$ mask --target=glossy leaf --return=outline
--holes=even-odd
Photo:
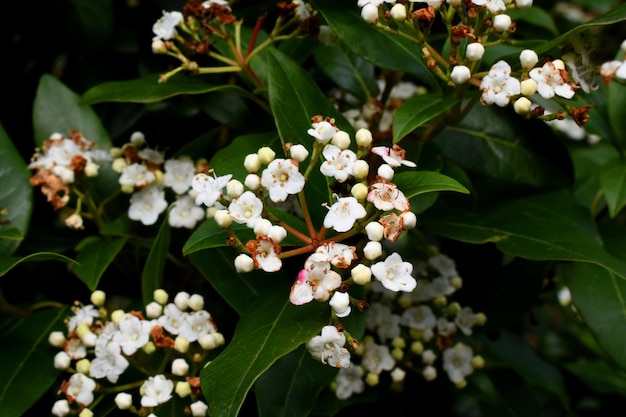
[[[280,137],[283,143],[312,143],[312,138],[307,134],[307,130],[311,128],[311,118],[317,115],[334,118],[339,128],[351,133],[353,129],[343,116],[320,90],[316,83],[304,69],[290,58],[278,50],[271,48],[267,50],[266,58],[269,68],[269,83],[268,87],[270,103]]]
[[[236,417],[248,392],[258,377],[280,358],[294,350],[317,334],[329,318],[328,306],[324,303],[313,302],[302,306],[292,305],[288,299],[288,293],[276,292],[259,300],[249,312],[241,317],[232,340],[224,351],[201,371],[201,383],[203,392],[210,406],[209,413],[213,417]]]
[[[218,226],[216,222],[212,219],[207,219],[196,229],[185,243],[182,250],[182,254],[186,256],[201,250],[228,246],[228,242],[229,235],[227,231]],[[241,233],[249,230],[245,224],[243,225],[233,223],[231,227],[232,230],[239,235]],[[251,231],[249,238],[253,238],[253,234]]]
[[[573,175],[571,161],[563,145],[543,122],[527,120],[520,118],[509,118],[505,110],[477,105],[459,125],[448,127],[436,137],[435,141],[442,149],[445,155],[467,170],[485,175],[502,181],[535,186],[561,186],[568,185]]]
[[[626,162],[621,159],[615,159],[606,163],[601,169],[599,179],[608,205],[610,216],[614,218],[626,204]]]
[[[479,243],[494,242],[502,252],[534,260],[559,260],[584,262],[598,265],[626,280],[626,263],[610,254],[605,250],[589,212],[579,205],[573,196],[565,192],[550,192],[507,201],[503,203],[485,207],[473,212],[447,207],[439,207],[435,210],[429,210],[420,216],[422,221],[428,229],[437,234],[454,239],[471,243]]]
[[[217,85],[211,84],[199,78],[179,74],[171,78],[165,83],[159,83],[159,74],[151,74],[137,79],[122,81],[107,82],[91,88],[82,96],[82,102],[86,104],[93,104],[103,102],[119,102],[152,103],[159,102],[178,95],[187,94],[202,94],[219,91],[237,94],[244,96],[254,96],[242,88],[234,85]]]
[[[38,87],[33,110],[33,119],[35,143],[40,146],[51,134],[57,132],[69,136],[72,129],[82,132],[86,139],[94,142],[98,145],[110,146],[111,142],[108,134],[95,112],[88,106],[80,103],[80,97],[51,75],[42,75]]]
[[[357,55],[379,67],[408,73],[414,75],[421,81],[430,86],[435,85],[435,79],[432,73],[426,68],[421,51],[421,47],[399,36],[380,31],[363,20],[357,7],[347,7],[342,3],[331,0],[314,0],[311,2],[341,41]],[[367,38],[367,42],[362,41]]]
[[[69,308],[51,309],[36,311],[29,317],[13,317],[5,320],[12,324],[5,327],[0,335],[0,388],[0,407],[3,417],[21,417],[49,389],[58,377],[59,373],[53,366],[55,350],[49,346],[48,337],[51,331],[63,329],[63,321],[70,313]]]
[[[33,189],[29,182],[30,174],[24,161],[4,129],[0,124],[0,181],[3,185],[0,189],[0,232],[0,256],[9,256],[16,250],[28,229],[33,203]]]
[[[626,281],[616,273],[606,269],[601,268],[596,265],[580,263],[573,263],[560,265],[560,275],[571,292],[573,304],[593,333],[598,343],[603,349],[622,369],[626,371],[626,305],[624,301],[626,297]]]
[[[403,103],[396,111],[393,123],[393,143],[397,143],[417,128],[443,113],[460,101],[450,97],[437,94],[427,94],[412,97]]]
[[[393,181],[404,194],[408,198],[410,198],[424,193],[442,191],[452,191],[467,194],[470,192],[464,186],[454,179],[445,175],[436,172],[428,171],[412,171],[410,172],[402,172],[393,176]]]
[[[26,262],[40,261],[55,260],[68,263],[75,263],[77,262],[63,255],[57,253],[51,252],[38,252],[22,257],[0,257],[0,276],[2,276],[21,263]]]
[[[277,361],[270,369],[260,376],[254,386],[255,396],[260,417],[269,417],[308,416],[313,408],[321,390],[329,385],[333,380],[338,370],[313,359],[305,347],[302,346]]]
[[[127,239],[122,237],[118,237],[108,240],[106,240],[98,236],[91,236],[84,239],[77,248],[77,253],[76,260],[78,264],[72,270],[87,286],[92,291],[96,289],[101,278],[104,273],[124,246]]]
[[[154,298],[154,291],[162,287],[163,275],[169,249],[171,232],[169,222],[169,213],[163,219],[157,235],[150,247],[150,250],[143,269],[141,278],[142,286],[142,294],[144,305],[148,305]]]
[[[246,154],[255,153],[262,147],[268,146],[273,148],[278,155],[280,155],[280,144],[278,136],[274,130],[269,132],[253,133],[236,137],[232,142],[215,153],[210,162],[210,166],[214,171],[217,176],[231,174],[233,179],[237,179],[243,182],[248,172],[244,166],[244,161]]]
[[[626,86],[618,82],[611,82],[607,88],[607,104],[606,109],[608,113],[608,117],[614,137],[619,139],[623,147],[626,142],[624,139],[624,132],[626,132],[626,119],[624,116],[623,109],[626,108]]]
[[[608,364],[607,362],[599,360],[581,360],[577,362],[564,364],[565,368],[586,384],[588,388],[599,392],[616,394],[626,398],[626,372]]]
[[[507,10],[507,14],[511,17],[514,22],[522,21],[538,27],[544,28],[552,34],[557,36],[558,32],[554,19],[551,14],[543,8],[534,6],[536,7],[522,8]]]

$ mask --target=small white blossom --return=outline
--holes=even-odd
[[[410,328],[424,331],[432,329],[436,326],[437,319],[429,306],[425,305],[419,305],[406,309],[401,316],[401,324]]]
[[[372,273],[383,285],[386,288],[392,291],[401,291],[410,292],[416,287],[417,283],[415,279],[411,275],[413,268],[411,263],[403,261],[399,254],[394,252],[393,254],[387,257],[385,261],[379,262],[371,266]]]
[[[569,99],[573,97],[575,93],[574,89],[568,82],[568,76],[566,70],[558,69],[553,62],[548,61],[540,68],[534,68],[529,73],[530,77],[538,83],[538,93],[544,98],[549,99],[557,95],[564,98]]]
[[[168,40],[173,38],[176,32],[176,27],[183,19],[183,14],[177,11],[171,12],[163,12],[163,16],[154,24],[152,29],[154,34],[160,39],[164,40]]]
[[[373,339],[368,339],[363,346],[364,350],[361,365],[366,370],[374,374],[378,375],[384,371],[391,371],[395,365],[395,361],[389,351],[389,347],[386,345],[379,345],[375,343]]]
[[[470,375],[473,371],[471,361],[473,353],[471,348],[458,342],[454,347],[446,349],[443,353],[443,367],[452,382],[457,383],[462,383],[465,379],[466,376]]]
[[[149,170],[147,166],[143,164],[139,163],[135,163],[126,166],[123,170],[118,180],[121,185],[124,185],[141,188],[146,186],[155,181],[156,177],[153,171]]]
[[[163,375],[156,375],[148,378],[140,388],[140,393],[142,394],[141,403],[142,407],[155,407],[160,404],[167,402],[172,398],[172,393],[174,386],[172,381],[168,379]]]
[[[182,228],[193,229],[199,221],[205,218],[205,212],[202,208],[195,205],[192,196],[186,195],[179,198],[172,204],[172,208],[169,213],[168,221],[170,226],[178,228]]]
[[[124,354],[129,356],[134,354],[139,349],[145,345],[149,341],[152,324],[148,321],[140,319],[136,316],[127,312],[120,320],[118,324],[119,328],[119,332],[114,335],[113,340],[115,342],[121,347]]]
[[[332,138],[338,130],[337,128],[330,123],[326,121],[321,121],[312,124],[312,128],[308,129],[307,133],[316,139],[317,142],[324,144],[328,143]],[[376,10],[376,14],[378,13]]]
[[[263,172],[261,176],[261,185],[269,191],[270,199],[275,202],[283,202],[291,194],[296,194],[304,189],[305,181],[304,177],[299,171],[297,161],[290,159],[274,159]]]
[[[272,239],[262,235],[258,235],[256,240],[252,240],[247,243],[247,247],[251,254],[256,267],[267,272],[278,272],[282,267],[282,260],[278,257],[281,249],[279,245],[272,240]]]
[[[180,195],[184,194],[191,187],[195,172],[195,166],[189,157],[182,157],[177,159],[170,159],[165,162],[164,167],[165,171],[163,181],[164,186],[169,187],[176,193]]]
[[[356,160],[356,154],[352,151],[348,149],[343,150],[337,146],[329,144],[324,147],[323,154],[326,161],[320,165],[320,171],[324,176],[333,177],[339,182],[342,183],[346,181],[350,175],[353,175],[353,165]]]
[[[223,190],[232,177],[230,174],[218,177],[200,173],[195,176],[192,181],[192,187],[198,194],[196,195],[195,202],[197,205],[204,204],[208,207],[212,207],[223,195]]]
[[[93,392],[96,387],[96,382],[92,379],[81,373],[75,373],[70,378],[67,385],[64,388],[64,392],[71,401],[75,401],[82,406],[88,406],[93,402],[94,398]]]
[[[498,13],[503,11],[507,8],[503,0],[472,0],[472,3],[479,6],[484,6],[488,8],[489,9],[491,13]]]
[[[233,200],[229,206],[228,211],[233,220],[234,221],[240,224],[246,224],[248,228],[253,228],[256,221],[261,218],[263,207],[263,203],[252,191],[246,191],[238,198]]]
[[[341,318],[349,315],[351,311],[350,300],[349,294],[347,293],[336,291],[330,299],[329,304],[335,312],[336,316]]]
[[[388,211],[396,209],[404,212],[410,210],[410,203],[404,194],[399,190],[395,184],[384,181],[380,181],[371,185],[371,189],[367,197],[367,201],[373,203],[376,208],[383,211]]]
[[[398,145],[394,144],[391,148],[384,146],[379,146],[371,148],[371,152],[378,155],[382,157],[384,161],[392,167],[399,167],[402,165],[410,167],[416,167],[416,164],[413,162],[405,159],[406,151]]]
[[[168,205],[166,200],[164,191],[155,185],[151,185],[134,193],[133,194],[130,199],[130,205],[128,211],[128,215],[131,220],[141,221],[142,224],[147,225],[152,225],[156,222],[160,214],[166,209]]]
[[[322,327],[321,335],[316,336],[307,342],[306,346],[311,356],[324,364],[328,363],[331,367],[344,368],[350,367],[350,352],[344,347],[346,340],[345,334],[339,332],[335,326],[328,326]]]
[[[345,232],[349,230],[353,227],[356,220],[365,217],[367,213],[364,207],[353,197],[342,197],[328,209],[329,210],[324,219],[324,227],[333,229],[338,232]]]
[[[505,107],[509,102],[512,95],[520,94],[520,81],[510,76],[511,72],[511,68],[507,62],[501,60],[492,66],[488,74],[483,78],[479,87],[482,91],[481,101],[485,105],[495,104],[501,107]]]
[[[340,369],[336,376],[335,381],[336,384],[335,393],[339,400],[346,400],[354,394],[358,394],[363,392],[366,387],[362,378],[364,373],[363,368],[355,364],[351,364],[349,367]]]

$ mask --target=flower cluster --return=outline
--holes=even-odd
[[[54,368],[69,372],[71,376],[61,384],[60,393],[64,396],[53,405],[52,414],[60,417],[79,412],[81,417],[89,417],[93,415],[91,408],[99,402],[98,398],[115,392],[115,403],[119,409],[127,409],[142,415],[152,414],[157,407],[171,400],[174,394],[187,399],[193,416],[205,416],[208,406],[202,399],[198,373],[211,351],[224,343],[224,338],[217,328],[210,314],[204,308],[204,299],[201,295],[179,292],[172,302],[168,302],[168,294],[161,289],[154,292],[154,300],[145,307],[145,312],[116,310],[109,315],[105,307],[106,295],[101,291],[94,291],[91,298],[92,304],[86,305],[76,304],[73,308],[73,315],[66,320],[67,331],[54,331],[49,336],[50,345],[61,349],[54,358]],[[133,367],[148,375],[147,379],[128,383],[129,370]],[[139,388],[137,397],[127,391],[133,388]],[[161,360],[151,361],[156,356],[162,356]],[[152,362],[161,364],[155,368],[151,366]]]
[[[135,132],[131,137],[131,141],[120,148],[114,148],[111,152],[114,156],[113,169],[120,173],[119,182],[122,192],[131,194],[128,215],[131,220],[139,221],[145,225],[153,225],[158,219],[159,215],[169,208],[168,222],[171,227],[192,229],[205,217],[206,212],[194,204],[195,192],[191,188],[192,179],[197,172],[206,169],[206,165],[201,161],[197,163],[187,156],[181,156],[177,158],[165,159],[164,152],[148,147],[142,132]],[[168,202],[166,191],[170,191],[172,202]]]
[[[463,388],[467,383],[465,378],[475,369],[484,366],[484,360],[479,356],[475,356],[471,347],[455,339],[455,335],[471,336],[474,327],[485,324],[486,318],[483,313],[474,313],[470,307],[462,307],[456,302],[449,302],[451,297],[462,285],[462,280],[457,273],[454,261],[442,253],[434,253],[424,261],[415,264],[420,283],[413,292],[401,293],[388,292],[379,282],[373,282],[367,286],[369,308],[366,313],[366,334],[356,351],[355,357],[346,359],[332,343],[337,337],[327,337],[326,357],[328,361],[335,360],[351,361],[351,366],[340,369],[333,384],[337,398],[344,399],[364,391],[366,386],[379,385],[381,374],[385,371],[390,373],[391,379],[397,388],[401,386],[407,372],[420,372],[427,381],[437,379],[438,369],[442,369],[458,388]]]

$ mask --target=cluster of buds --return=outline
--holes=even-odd
[[[455,339],[456,335],[470,336],[475,326],[483,325],[487,320],[483,313],[474,313],[470,307],[463,307],[456,302],[450,302],[450,298],[462,285],[462,278],[458,275],[454,261],[445,255],[436,251],[426,260],[416,264],[417,273],[420,278],[420,284],[413,292],[400,294],[387,292],[379,283],[373,282],[367,287],[369,307],[366,317],[366,334],[356,350],[353,358],[341,353],[336,347],[329,349],[326,355],[329,360],[339,357],[350,365],[341,368],[332,386],[338,399],[346,399],[355,394],[362,393],[366,387],[379,385],[381,373],[389,372],[394,389],[401,389],[406,372],[420,372],[427,381],[436,380],[439,368],[445,371],[450,381],[459,389],[467,385],[466,377],[475,369],[484,366],[484,360],[473,352],[471,347]]]
[[[41,148],[35,151],[28,168],[34,171],[33,175],[30,179],[30,184],[34,186],[40,186],[42,192],[55,210],[59,210],[67,206],[70,201],[72,193],[78,195],[76,211],[66,218],[66,224],[70,227],[79,229],[83,227],[82,217],[80,215],[83,194],[81,180],[85,178],[97,176],[100,166],[111,159],[107,151],[94,148],[94,142],[87,140],[80,132],[72,130],[69,139],[60,133],[53,133],[43,144]]]
[[[154,300],[145,307],[145,312],[116,310],[109,314],[105,306],[107,296],[101,291],[92,292],[90,305],[76,304],[73,308],[73,315],[66,320],[67,331],[53,331],[49,336],[50,345],[61,349],[54,358],[54,368],[70,373],[69,378],[63,381],[59,393],[64,397],[53,404],[52,415],[63,417],[71,413],[86,417],[94,416],[91,409],[100,401],[99,397],[115,394],[115,403],[119,409],[129,410],[138,415],[151,415],[160,406],[171,400],[175,394],[188,400],[187,413],[196,416],[205,416],[208,408],[203,399],[198,373],[213,349],[224,344],[224,338],[217,328],[210,314],[204,308],[204,299],[201,295],[179,292],[172,302],[168,302],[169,295],[163,290],[155,290]],[[125,376],[123,384],[116,385],[123,374],[128,375],[133,366],[148,375],[147,379],[129,383]],[[138,387],[138,397],[126,391]],[[162,360],[152,361],[156,355],[162,355]],[[158,363],[157,367],[152,368],[150,363]]]
[[[114,158],[113,163],[113,170],[120,173],[119,182],[122,193],[131,194],[128,215],[131,220],[139,221],[145,225],[153,225],[158,219],[159,215],[169,207],[168,223],[171,227],[192,229],[206,216],[206,212],[194,203],[195,194],[191,187],[192,179],[197,172],[206,171],[206,163],[202,160],[195,163],[190,157],[184,156],[165,160],[164,152],[147,147],[144,135],[140,132],[136,132],[131,135],[130,141],[119,148],[114,148],[110,151]],[[170,197],[170,203],[166,197]]]

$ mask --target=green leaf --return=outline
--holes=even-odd
[[[269,48],[265,55],[269,68],[269,83],[268,87],[270,104],[275,117],[276,125],[283,145],[288,142],[299,143],[306,140],[305,145],[312,142],[312,138],[307,134],[307,130],[311,128],[311,117],[318,115],[335,118],[338,128],[352,133],[352,127],[342,115],[320,90],[316,83],[304,69],[290,58],[278,50]]]
[[[464,186],[454,179],[445,175],[436,172],[428,171],[414,171],[410,172],[402,172],[393,176],[393,181],[404,194],[408,198],[425,193],[441,191],[453,191],[468,194],[469,192]]]
[[[82,132],[86,139],[94,142],[98,145],[109,147],[111,143],[108,133],[104,128],[95,112],[88,106],[80,103],[80,97],[51,75],[44,74],[41,78],[38,87],[33,109],[33,119],[35,143],[40,145],[49,138],[51,134],[57,132],[68,136],[72,129]]]
[[[400,107],[396,111],[393,123],[393,143],[398,143],[403,138],[412,132],[417,128],[443,113],[460,101],[450,97],[444,96],[437,94],[427,94],[413,97],[402,103]]]
[[[615,273],[606,269],[601,268],[596,265],[581,263],[562,264],[559,269],[560,274],[571,293],[574,306],[590,328],[598,343],[611,359],[626,371],[626,302],[626,281]]]
[[[345,4],[331,0],[313,0],[312,3],[326,21],[338,38],[357,55],[379,67],[408,73],[414,75],[428,86],[435,86],[437,83],[433,74],[427,69],[421,53],[421,47],[399,36],[380,31],[363,20],[357,7],[346,8]]]
[[[151,245],[149,253],[142,271],[142,293],[144,305],[146,305],[153,301],[153,295],[155,290],[161,288],[164,270],[170,243],[170,236],[169,213],[164,218],[160,227],[157,235]]]
[[[255,396],[260,417],[301,416],[309,415],[314,406],[320,392],[332,382],[338,370],[313,359],[305,347],[302,346],[280,359],[266,372],[260,376],[254,386]]]
[[[87,2],[80,0],[71,0],[64,11],[69,14],[70,22],[72,29],[75,33],[74,39],[86,46],[94,47],[94,44],[103,45],[109,39],[115,28],[112,0],[94,0]]]
[[[0,257],[0,276],[4,275],[20,263],[37,261],[56,260],[63,262],[71,263],[75,263],[77,262],[63,255],[57,253],[51,252],[38,252],[22,257]]]
[[[99,281],[106,270],[124,246],[127,239],[122,237],[117,237],[109,240],[105,240],[98,236],[91,236],[84,239],[79,244],[77,248],[77,255],[76,260],[78,264],[73,269],[74,272],[87,286],[92,291],[97,289]]]
[[[237,94],[246,97],[251,97],[256,101],[256,97],[239,86],[227,84],[223,85],[215,85],[208,83],[202,79],[183,75],[177,75],[171,78],[165,83],[159,83],[159,74],[153,74],[132,80],[107,82],[91,88],[82,96],[82,102],[86,104],[93,104],[103,102],[123,102],[146,103],[156,103],[178,95],[187,94],[202,94],[219,91]]]
[[[58,377],[59,373],[53,366],[55,350],[51,348],[48,342],[48,337],[51,331],[62,329],[63,321],[70,313],[69,307],[51,310],[40,310],[25,318],[12,317],[6,321],[12,320],[11,326],[5,326],[5,330],[0,336],[0,389],[0,407],[3,417],[20,417],[39,400],[52,385]]]
[[[439,235],[470,243],[479,243],[494,242],[502,252],[534,260],[550,260],[579,261],[598,265],[619,276],[626,279],[626,263],[610,254],[605,250],[589,212],[579,205],[573,196],[565,192],[560,191],[533,195],[522,198],[509,200],[502,203],[479,208],[473,212],[443,206],[434,208],[422,214],[421,220],[429,230]]]
[[[622,397],[626,397],[626,373],[623,371],[612,366],[601,360],[579,360],[578,362],[572,363],[567,363],[563,365],[569,372],[573,374],[587,385],[587,387],[595,392],[607,393],[620,395]]]
[[[536,386],[556,396],[562,403],[565,407],[569,407],[569,399],[566,393],[563,377],[559,372],[557,368],[541,358],[525,341],[518,336],[502,331],[496,340],[483,339],[491,354],[504,366],[513,370],[521,376],[528,384]]]
[[[607,100],[606,109],[608,113],[608,117],[614,137],[619,139],[623,146],[626,142],[624,139],[624,132],[626,132],[626,119],[623,111],[626,106],[626,86],[618,82],[611,82],[606,89]]]
[[[294,350],[317,334],[329,318],[328,307],[325,303],[312,302],[302,306],[292,305],[288,299],[288,293],[277,292],[259,301],[251,311],[241,317],[232,340],[224,351],[201,371],[201,383],[203,392],[210,407],[209,412],[212,417],[236,417],[248,392],[258,377],[280,358]]]
[[[246,154],[255,153],[263,146],[274,147],[278,155],[279,149],[276,149],[276,145],[280,146],[278,135],[274,130],[268,132],[255,133],[238,136],[227,146],[220,149],[211,159],[210,166],[215,172],[217,176],[232,174],[234,179],[237,179],[243,182],[245,178],[249,173],[244,166],[244,161]]]
[[[599,179],[599,174],[607,161],[617,158],[619,155],[615,147],[606,143],[600,143],[592,147],[576,148],[571,151],[572,158],[575,168],[575,173],[574,194],[583,206],[592,207],[599,191],[601,187]],[[598,210],[604,209],[605,204],[605,200],[600,200]]]
[[[502,181],[535,186],[563,186],[569,184],[573,176],[570,158],[562,143],[555,137],[548,126],[542,122],[509,117],[509,113],[505,110],[478,105],[474,107],[460,125],[448,127],[436,137],[435,141],[442,149],[444,154],[467,170],[482,174]]]
[[[608,205],[610,215],[613,219],[626,204],[626,162],[619,158],[607,162],[601,169],[600,174],[600,183]]]
[[[33,205],[33,189],[29,182],[29,172],[26,164],[8,136],[3,126],[0,123],[0,181],[3,185],[0,190],[0,233],[0,255],[9,256],[17,249],[27,232]]]
[[[514,22],[523,21],[538,27],[544,28],[554,35],[558,35],[558,30],[551,14],[541,7],[534,6],[529,8],[520,8],[507,10],[507,14],[511,17]]]
[[[229,236],[228,231],[219,227],[213,219],[207,219],[196,229],[185,243],[182,249],[182,253],[186,256],[201,250],[228,246],[228,242]],[[240,224],[232,223],[231,228],[245,244],[246,240],[241,237],[240,233],[251,230],[244,224]],[[253,234],[250,234],[249,238],[253,238]]]

